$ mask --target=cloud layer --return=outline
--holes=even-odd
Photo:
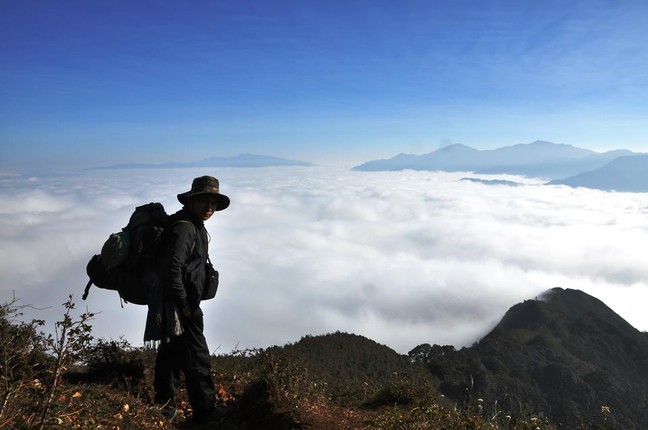
[[[94,322],[94,335],[109,338],[124,336],[135,345],[141,345],[146,308],[127,304],[121,309],[116,293],[94,289],[85,303],[79,299],[86,282],[85,265],[92,254],[97,253],[108,235],[124,226],[135,205],[160,200],[170,213],[180,208],[175,195],[188,189],[193,177],[208,173],[220,178],[222,191],[233,199],[231,207],[208,222],[211,257],[221,274],[221,286],[216,299],[203,304],[209,346],[218,353],[297,341],[302,335],[344,331],[361,334],[404,353],[422,342],[468,346],[493,327],[509,307],[553,287],[578,288],[601,299],[637,328],[648,330],[648,318],[641,308],[648,298],[648,195],[545,186],[533,180],[507,177],[524,183],[520,187],[492,186],[461,180],[462,174],[419,172],[356,172],[326,167],[303,168],[223,169],[214,173],[194,170],[107,171],[35,178],[0,176],[0,243],[4,254],[0,262],[0,302],[16,297],[40,310],[27,310],[27,316],[55,320],[63,313],[60,305],[73,292],[78,306],[98,313]]]

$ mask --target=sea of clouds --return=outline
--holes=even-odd
[[[213,352],[226,353],[238,349],[283,345],[305,336],[342,331],[363,335],[403,353],[422,343],[468,346],[492,329],[511,306],[555,287],[579,289],[596,296],[640,330],[648,330],[648,194],[611,192],[542,185],[541,179],[434,172],[356,172],[334,167],[284,167],[280,168],[197,170],[191,169],[111,170],[30,176],[0,175],[0,303],[17,298],[26,307],[24,318],[46,318],[49,330],[64,311],[60,305],[73,293],[78,310],[98,313],[93,320],[93,335],[109,339],[124,337],[135,346],[141,346],[147,307],[128,304],[121,307],[117,293],[93,288],[87,301],[80,300],[87,278],[84,267],[110,234],[123,228],[135,206],[153,201],[162,202],[170,213],[180,208],[175,195],[188,190],[193,178],[207,173],[219,177],[222,192],[230,196],[232,205],[209,220],[210,254],[222,278],[217,298],[203,304],[207,338]],[[465,176],[518,181],[520,186],[493,185],[460,180]]]

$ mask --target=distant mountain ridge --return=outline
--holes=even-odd
[[[190,162],[145,163],[130,163],[99,167],[94,169],[143,169],[166,168],[183,168],[206,167],[244,167],[248,168],[259,167],[284,166],[313,166],[308,162],[288,159],[266,155],[260,155],[246,153],[235,156],[229,157],[212,157],[201,160]]]
[[[491,150],[477,150],[462,144],[453,144],[423,155],[401,154],[389,159],[369,161],[352,169],[358,171],[392,171],[409,169],[414,170],[469,171],[484,174],[513,174],[554,179],[570,176],[601,167],[618,157],[636,154],[627,150],[617,150],[601,153],[564,144],[559,144],[543,141],[536,141],[531,143],[503,147]]]

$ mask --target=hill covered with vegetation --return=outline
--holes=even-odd
[[[493,414],[501,410],[547,417],[560,428],[572,428],[578,423],[585,421],[622,429],[648,429],[648,334],[638,331],[599,300],[580,291],[553,289],[538,300],[529,300],[512,307],[493,330],[473,346],[456,351],[452,346],[420,345],[409,353],[416,362],[425,363],[436,380],[435,384],[441,393],[460,403],[476,396],[483,399],[486,406]]]

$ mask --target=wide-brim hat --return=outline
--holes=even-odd
[[[215,178],[211,176],[202,176],[194,179],[192,183],[191,190],[177,195],[178,200],[184,205],[188,203],[190,198],[195,196],[208,194],[214,196],[218,202],[214,211],[220,211],[226,209],[230,203],[229,197],[219,192],[219,181]]]

